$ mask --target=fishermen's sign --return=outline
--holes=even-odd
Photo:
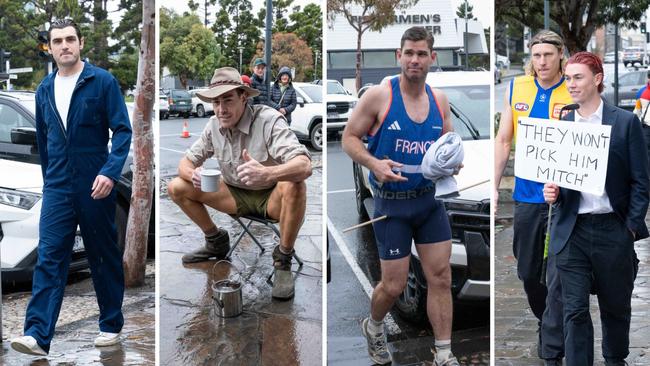
[[[515,166],[515,176],[526,179],[543,183],[551,182],[566,188],[600,195],[604,192],[611,132],[611,126],[533,118],[527,118],[521,117],[518,122],[516,143]]]

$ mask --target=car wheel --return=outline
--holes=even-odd
[[[129,210],[129,204],[123,198],[118,198],[116,201],[116,210],[115,221],[117,232],[117,243],[120,250],[123,255],[125,248],[127,226]]]
[[[410,322],[417,323],[421,323],[427,320],[426,304],[427,292],[426,282],[419,261],[411,256],[406,286],[394,305],[400,317]]]
[[[198,118],[202,118],[205,117],[205,111],[203,106],[201,105],[197,105],[196,110],[196,114]]]
[[[312,146],[315,150],[320,151],[322,150],[323,135],[322,128],[322,122],[317,122],[317,123],[313,125],[310,131],[310,142]]]
[[[363,177],[363,172],[361,167],[358,163],[354,162],[353,165],[353,176],[355,187],[355,197],[357,208],[358,213],[363,219],[367,219],[369,216],[367,211],[363,202],[367,198],[371,197],[370,191],[365,187]]]

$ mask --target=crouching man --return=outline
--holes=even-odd
[[[294,286],[291,268],[294,244],[304,216],[306,207],[306,186],[304,182],[311,174],[311,157],[304,145],[300,144],[281,114],[268,106],[247,104],[247,98],[257,96],[260,92],[243,84],[241,76],[234,68],[226,67],[215,70],[209,89],[196,95],[202,100],[213,104],[215,116],[210,119],[200,137],[189,149],[179,163],[179,176],[169,183],[168,191],[171,198],[205,234],[205,246],[183,256],[183,263],[189,263],[224,258],[230,249],[228,232],[217,227],[210,217],[205,205],[227,214],[239,216],[250,215],[278,220],[281,234],[280,244],[275,247],[272,255],[275,269],[272,296],[281,299],[291,299],[294,293]],[[209,157],[216,157],[223,177],[217,192],[202,192],[201,187],[201,166]]]

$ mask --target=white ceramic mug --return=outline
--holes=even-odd
[[[215,192],[219,191],[220,182],[221,178],[221,171],[217,169],[203,169],[201,172],[201,190],[204,192]]]

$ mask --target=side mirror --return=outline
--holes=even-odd
[[[37,142],[36,137],[36,129],[32,127],[20,127],[11,129],[11,142],[14,144],[25,145],[29,145],[36,146]]]
[[[297,97],[297,104],[301,106],[299,107],[304,107],[305,102],[303,98],[304,97]]]

